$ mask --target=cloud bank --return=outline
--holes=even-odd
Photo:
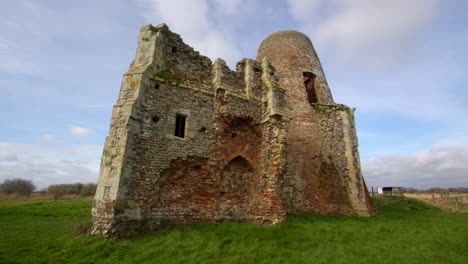
[[[349,64],[363,64],[373,68],[386,68],[402,60],[402,58],[410,53],[412,41],[431,20],[437,11],[438,0],[396,0],[392,1],[382,0],[288,0],[290,7],[290,14],[301,24],[302,29],[314,37],[314,42],[319,46],[325,48],[332,48],[337,53],[337,57]]]
[[[384,156],[373,161],[367,162],[363,164],[363,173],[367,183],[368,187],[396,186],[422,188],[439,187],[468,187],[468,148],[456,147],[440,147],[431,149],[425,152],[405,155],[392,155]]]
[[[102,147],[93,145],[84,145],[73,147],[64,147],[60,148],[46,147],[29,144],[17,144],[0,142],[0,183],[6,179],[21,178],[31,180],[37,185],[39,189],[54,184],[81,182],[97,182],[99,162],[102,151]]]

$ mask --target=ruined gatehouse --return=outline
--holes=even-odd
[[[113,109],[109,135],[106,139],[102,159],[98,186],[92,209],[93,223],[93,234],[116,236],[131,225],[144,223],[154,230],[162,227],[228,221],[245,221],[268,225],[284,222],[286,214],[323,214],[369,216],[375,212],[361,172],[354,118],[354,109],[334,102],[318,57],[308,36],[295,31],[281,31],[268,36],[260,45],[256,59],[244,59],[237,63],[235,71],[230,70],[221,58],[213,62],[183,42],[179,35],[170,31],[164,23],[158,26],[146,25],[141,28],[135,57],[128,72],[124,74],[119,97]]]

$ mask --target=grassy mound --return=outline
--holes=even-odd
[[[468,214],[445,212],[416,200],[402,197],[384,197],[375,200],[379,208],[379,214],[368,218],[339,216],[295,215],[288,217],[288,222],[274,227],[264,227],[246,223],[225,223],[217,225],[201,225],[194,227],[153,232],[142,237],[127,241],[105,240],[100,237],[92,237],[85,235],[77,235],[89,227],[91,201],[0,201],[0,231],[2,235],[0,242],[0,263],[428,263],[468,263]]]
[[[380,215],[397,214],[411,214],[416,213],[414,214],[429,213],[440,213],[441,211],[439,208],[412,198],[408,198],[403,196],[382,196],[380,197],[374,197],[374,202],[377,206],[379,210]]]

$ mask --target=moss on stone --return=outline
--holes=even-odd
[[[181,73],[177,71],[171,70],[167,70],[163,71],[156,73],[156,77],[157,76],[165,80],[170,83],[174,83],[178,85],[184,80],[184,75]]]

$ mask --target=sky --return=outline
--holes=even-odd
[[[231,68],[242,58],[255,58],[259,43],[270,34],[280,30],[296,30],[307,34],[311,39],[319,56],[335,101],[357,108],[355,114],[363,174],[368,187],[399,186],[420,188],[441,187],[468,187],[468,38],[468,1],[463,0],[178,0],[0,0],[0,118],[0,181],[13,178],[30,179],[40,189],[52,184],[97,182],[102,148],[109,129],[112,107],[116,102],[122,78],[134,57],[140,27],[144,25],[166,23],[171,30],[181,35],[185,42],[213,60],[223,57]]]

